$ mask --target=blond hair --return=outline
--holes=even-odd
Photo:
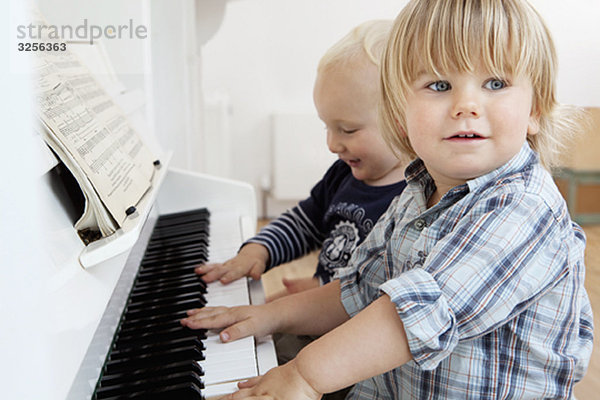
[[[548,29],[539,14],[524,0],[411,0],[397,17],[392,28],[388,44],[383,54],[381,67],[382,103],[379,109],[382,134],[387,143],[395,150],[416,156],[405,134],[406,130],[405,107],[411,84],[422,71],[440,76],[452,71],[471,72],[481,65],[496,77],[521,76],[529,78],[533,87],[532,114],[539,117],[540,131],[535,135],[528,135],[527,139],[534,150],[538,152],[542,164],[549,169],[554,166],[568,139],[577,131],[582,114],[574,107],[559,105],[556,99],[556,81],[557,58],[552,38]]]
[[[362,58],[366,55],[373,64],[379,67],[381,56],[386,45],[388,37],[393,21],[391,20],[372,20],[363,23],[354,28],[346,35],[327,50],[320,60],[316,71],[321,72],[327,69],[342,66],[358,58]]]

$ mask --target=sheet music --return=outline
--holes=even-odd
[[[138,135],[132,128],[123,114],[111,99],[74,55],[67,51],[57,52],[52,51],[39,53],[37,88],[40,117],[45,125],[53,134],[58,144],[64,149],[89,180],[102,201],[119,226],[126,217],[125,210],[136,203],[149,188],[152,175],[154,171],[153,157]]]

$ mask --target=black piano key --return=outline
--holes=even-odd
[[[168,239],[182,238],[189,235],[203,238],[205,241],[209,238],[208,231],[208,225],[204,223],[195,223],[193,224],[181,225],[167,228],[156,231],[156,230],[152,233],[150,238],[150,242],[155,243]],[[173,242],[177,242],[176,240]]]
[[[133,316],[125,316],[122,321],[122,325],[127,323],[128,324],[138,324],[138,325],[167,322],[170,321],[182,319],[187,317],[186,309],[175,313],[168,313],[160,315],[155,315],[138,318],[136,318]]]
[[[119,335],[121,335],[143,331],[150,331],[148,330],[159,331],[169,329],[176,326],[181,326],[177,315],[175,318],[172,317],[168,319],[156,321],[136,320],[136,322],[126,321],[120,326]]]
[[[183,261],[188,259],[202,257],[206,259],[208,253],[205,247],[199,247],[195,248],[191,248],[182,250],[160,253],[154,255],[149,257],[145,257],[141,262],[145,265],[151,265],[163,262],[170,262]]]
[[[169,328],[164,328],[148,331],[130,331],[122,333],[117,333],[117,337],[120,343],[128,344],[135,343],[143,344],[188,337],[198,337],[202,339],[206,339],[206,331],[201,329],[199,330],[192,330],[186,327],[173,325]]]
[[[172,239],[167,241],[158,239],[149,241],[146,251],[149,255],[153,255],[160,251],[165,251],[167,252],[180,250],[187,247],[198,245],[202,245],[208,247],[210,240],[209,235],[203,232],[199,232],[193,236],[193,240],[183,240],[186,238],[179,238],[176,240]]]
[[[151,280],[145,281],[137,281],[134,288],[131,293],[133,294],[142,293],[156,289],[171,288],[187,284],[192,282],[197,283],[202,286],[202,293],[206,293],[206,283],[202,280],[200,276],[196,274],[186,274],[184,277],[178,276],[167,279]]]
[[[151,257],[162,254],[176,254],[177,252],[190,250],[198,248],[206,248],[209,244],[202,242],[198,243],[192,243],[171,247],[172,248],[166,247],[160,248],[152,250],[148,250],[144,253],[144,257]]]
[[[139,276],[144,276],[149,274],[153,274],[152,275],[167,271],[173,271],[183,277],[187,272],[188,270],[190,274],[193,273],[194,268],[201,264],[205,261],[198,261],[200,258],[197,259],[190,259],[174,261],[174,260],[162,263],[150,263],[146,265],[144,264],[140,265]],[[161,279],[159,275],[157,279]]]
[[[193,222],[201,222],[208,221],[207,214],[198,213],[193,215],[191,213],[187,215],[182,215],[184,214],[169,216],[171,215],[161,215],[157,222],[155,226],[155,230],[160,230],[170,226],[183,224]]]
[[[201,259],[203,261],[196,261],[199,262],[205,262],[208,255],[208,253],[205,247],[198,248],[193,248],[179,251],[175,252],[167,252],[154,255],[150,257],[146,257],[141,261],[144,266],[154,265],[162,263],[174,263],[178,261],[182,261],[194,259],[195,260]]]
[[[156,300],[160,298],[171,298],[178,295],[185,294],[194,294],[197,296],[202,296],[205,286],[196,281],[197,282],[188,283],[173,287],[161,288],[155,288],[137,292],[132,294],[130,297],[131,304],[142,301],[151,302],[152,300]]]
[[[141,313],[132,314],[128,314],[124,320],[130,321],[135,320],[167,320],[171,319],[174,315],[180,316],[184,315],[189,308],[180,310],[174,312],[169,310],[164,312],[152,314],[152,315]],[[199,306],[195,308],[200,308]]]
[[[201,354],[204,349],[201,341],[196,339],[196,343],[186,338],[187,342],[181,342],[173,344],[161,346],[140,346],[136,348],[132,347],[121,351],[112,351],[110,357],[109,361],[115,361],[120,360],[124,361],[132,359],[137,359],[141,360],[148,359],[155,359],[160,358],[160,364],[164,365],[164,361],[183,361],[188,360],[195,350]],[[175,356],[179,354],[183,356]]]
[[[150,299],[144,299],[129,303],[128,308],[128,312],[133,313],[140,311],[144,311],[148,309],[160,311],[162,309],[172,309],[176,311],[180,310],[179,304],[192,302],[195,304],[201,304],[195,307],[202,307],[206,302],[205,298],[198,292],[194,293],[186,293],[176,294],[169,297]],[[182,305],[184,308],[186,305]]]
[[[138,274],[137,281],[142,282],[155,281],[155,280],[175,278],[176,277],[180,277],[183,275],[189,275],[194,274],[194,270],[197,264],[193,264],[172,269],[167,268],[163,269],[159,269],[153,272],[143,273]]]
[[[193,231],[193,233],[184,233],[176,235],[164,235],[164,236],[150,239],[148,245],[149,252],[154,253],[160,248],[166,251],[173,251],[192,245],[203,245],[208,246],[209,241],[207,233],[197,231]]]
[[[132,399],[155,400],[170,400],[174,399],[181,400],[204,400],[201,391],[203,388],[202,384],[195,383],[189,383],[167,386],[159,388],[143,389],[137,392],[101,398],[104,400],[128,400]]]
[[[154,259],[147,261],[142,261],[141,266],[145,268],[154,266],[158,266],[163,268],[168,265],[177,265],[193,263],[200,264],[206,262],[208,254],[206,250],[203,250],[192,253],[175,257],[160,259]]]
[[[172,219],[168,219],[162,218],[158,221],[155,227],[155,232],[161,232],[174,226],[178,227],[193,224],[201,224],[208,225],[208,220],[205,216],[201,215],[193,215],[195,216],[181,217]]]
[[[185,227],[191,225],[199,225],[208,226],[208,220],[201,215],[198,215],[185,218],[181,218],[168,220],[161,218],[156,224],[154,229],[153,234],[158,234],[162,232],[170,230],[174,228],[181,227]]]
[[[189,234],[202,234],[207,237],[208,224],[201,222],[179,225],[154,231],[150,238],[151,241],[154,241],[168,238],[179,237],[185,236]]]
[[[153,331],[148,331],[139,333],[137,332],[127,332],[122,334],[118,334],[119,341],[123,343],[139,343],[141,344],[187,337],[202,337],[203,340],[205,335],[201,330],[191,330],[182,326],[173,326],[175,327]]]
[[[149,365],[163,365],[174,362],[190,360],[199,361],[203,360],[204,356],[201,349],[192,346],[187,347],[163,350],[161,351],[155,351],[144,354],[139,354],[134,356],[128,357],[126,355],[108,360],[107,366],[107,370],[118,371],[134,370]]]
[[[170,349],[189,348],[193,347],[198,349],[201,351],[206,349],[202,341],[197,337],[183,337],[185,338],[173,339],[165,341],[148,343],[146,344],[134,343],[127,346],[123,344],[115,346],[110,353],[109,359],[115,359],[136,356],[134,355],[150,353],[157,351],[162,351]]]
[[[204,375],[204,372],[196,360],[187,360],[151,367],[145,366],[134,371],[116,372],[109,374],[105,373],[102,377],[99,387],[111,386],[124,383],[131,380],[135,380],[188,371],[192,371],[200,376]]]
[[[200,361],[204,359],[204,355],[200,349],[193,348],[189,348],[184,350],[175,352],[169,350],[162,352],[153,353],[142,356],[136,356],[128,358],[121,358],[107,361],[105,365],[105,370],[106,374],[122,373],[129,371],[133,372],[138,369],[147,368],[166,365],[170,363],[186,361]]]
[[[130,381],[112,386],[100,387],[97,392],[97,399],[104,399],[116,396],[141,396],[141,392],[150,393],[151,390],[155,393],[165,393],[165,389],[177,385],[194,383],[201,388],[202,384],[201,377],[194,372],[186,371],[163,376]]]
[[[206,301],[203,296],[206,291],[206,284],[194,272],[194,268],[208,259],[208,213],[205,209],[160,216],[156,224],[132,288],[119,326],[103,369],[102,376],[97,385],[95,396],[99,399],[166,399],[177,398],[201,399],[202,384],[200,376],[204,373],[196,362],[202,359],[204,346],[202,340],[206,338],[206,330],[191,330],[180,325],[180,319],[186,317],[186,310],[203,307]]]
[[[206,300],[199,295],[193,294],[195,295],[186,295],[172,300],[167,298],[163,303],[154,303],[150,304],[138,303],[131,304],[127,306],[127,313],[135,318],[136,317],[140,317],[149,316],[155,313],[158,314],[163,314],[172,312],[183,311],[195,308],[201,308],[206,304]]]
[[[154,332],[158,334],[165,331],[170,331],[175,328],[184,329],[189,329],[181,325],[179,315],[177,317],[162,321],[153,321],[143,322],[145,321],[127,322],[122,324],[118,333],[120,337],[124,337],[134,335],[138,333],[150,333]]]
[[[162,214],[157,221],[156,225],[158,228],[170,225],[174,223],[179,223],[187,221],[194,219],[198,219],[207,220],[210,214],[207,209],[195,209],[197,210],[192,210],[167,214]]]
[[[179,251],[188,248],[198,246],[203,246],[207,248],[210,246],[207,239],[202,238],[201,240],[191,240],[183,242],[166,244],[167,243],[157,243],[147,250],[148,254],[148,257],[164,252],[165,253],[171,253]]]

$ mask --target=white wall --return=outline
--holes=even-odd
[[[563,103],[600,107],[600,25],[598,21],[600,17],[600,0],[574,0],[570,1],[552,0],[530,0],[531,4],[535,7],[545,20],[553,35],[559,59],[558,90],[558,99]]]
[[[229,153],[215,158],[233,164],[223,168],[223,175],[252,183],[259,190],[262,179],[271,174],[270,116],[274,113],[313,113],[312,88],[317,62],[326,49],[354,26],[368,19],[395,17],[407,0],[174,0],[167,2],[160,0],[106,0],[101,2],[69,0],[35,0],[50,23],[57,24],[79,24],[85,18],[99,25],[125,23],[131,18],[137,23],[147,25],[153,33],[146,41],[115,40],[105,42],[112,64],[126,87],[142,89],[149,98],[148,125],[154,129],[163,147],[175,151],[174,166],[215,173],[207,164],[215,150],[207,148],[209,143],[232,143]],[[559,101],[587,106],[600,106],[600,15],[600,0],[531,0],[553,31],[560,59],[559,80]],[[229,99],[228,121],[217,121],[230,131],[226,139],[210,137],[216,133],[203,127],[204,99]],[[160,51],[151,51],[147,45],[160,46]],[[279,208],[269,207],[275,215]],[[321,144],[325,150],[324,134]]]
[[[354,26],[368,19],[381,18],[394,18],[406,1],[390,0],[314,0],[292,1],[270,0],[238,0],[229,2],[221,28],[203,48],[203,84],[205,93],[216,91],[228,93],[231,104],[231,118],[230,123],[233,165],[231,169],[233,178],[250,182],[258,188],[262,177],[268,175],[270,167],[269,142],[269,114],[276,112],[313,112],[312,88],[317,62],[326,49]],[[531,0],[533,4],[546,20],[554,35],[560,59],[559,80],[559,101],[588,106],[600,106],[600,26],[597,22],[600,17],[600,0]]]
[[[221,28],[203,48],[203,86],[206,94],[216,91],[228,93],[231,104],[231,118],[230,123],[233,165],[231,169],[233,178],[250,182],[259,190],[262,178],[270,175],[271,162],[270,145],[270,115],[274,113],[315,113],[312,98],[312,89],[318,60],[327,49],[355,26],[369,19],[392,19],[407,1],[389,0],[370,1],[360,0],[317,0],[295,1],[267,0],[240,0],[229,2]],[[274,215],[295,202],[275,202],[271,200],[269,204],[269,214]],[[326,153],[325,135],[323,131],[321,146]]]

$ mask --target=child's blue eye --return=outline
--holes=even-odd
[[[504,88],[507,86],[506,82],[500,79],[489,79],[484,85],[485,88],[492,90],[499,90]]]
[[[435,91],[443,92],[451,89],[451,86],[449,82],[445,81],[437,81],[428,85],[427,87]]]

